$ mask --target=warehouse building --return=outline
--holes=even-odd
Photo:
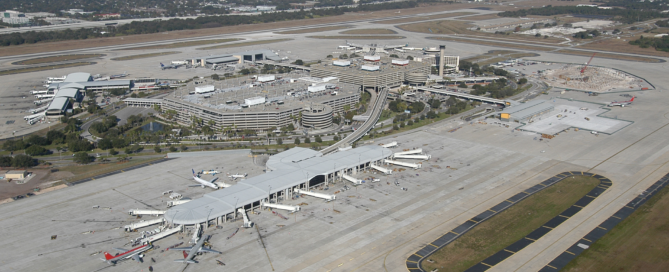
[[[281,61],[281,59],[277,54],[270,50],[265,49],[261,50],[255,50],[239,52],[229,54],[225,54],[202,57],[191,59],[190,62],[192,66],[196,66],[211,67],[215,65],[235,64],[239,64],[245,62],[253,62],[267,60],[277,61]]]
[[[509,107],[505,108],[500,114],[500,119],[503,121],[528,122],[533,118],[543,114],[549,113],[554,110],[554,105],[546,100],[536,100]]]

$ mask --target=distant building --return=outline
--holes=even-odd
[[[71,9],[67,10],[61,10],[62,13],[66,13],[71,15],[80,14],[84,15],[91,14],[93,13],[91,12],[86,12],[82,9]]]
[[[276,10],[276,6],[272,6],[263,5],[259,6],[256,6],[256,10],[259,11],[272,11]]]
[[[6,11],[2,13],[2,22],[4,23],[17,25],[21,25],[29,23],[30,20],[23,13],[16,11],[10,10],[6,10]]]
[[[554,105],[546,100],[535,100],[529,102],[523,103],[519,105],[514,106],[505,108],[500,114],[500,120],[505,121],[526,122],[537,116],[554,111]]]
[[[5,179],[24,179],[27,174],[27,171],[25,170],[10,170],[5,173]]]
[[[117,13],[110,13],[106,14],[98,14],[94,16],[101,18],[102,19],[117,19],[121,17],[121,14]]]

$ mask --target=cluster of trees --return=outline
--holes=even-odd
[[[659,27],[669,27],[669,20],[659,20],[661,21],[656,21],[655,25]]]
[[[654,48],[659,51],[669,52],[669,36],[665,36],[658,38],[647,38],[643,36],[642,35],[639,39],[628,42],[632,45],[637,45],[641,47],[642,48],[650,48],[650,47]]]
[[[504,78],[500,78],[487,85],[483,85],[475,84],[472,88],[471,94],[478,95],[483,95],[490,92],[490,97],[497,98],[502,98],[514,95],[516,90],[511,86],[507,86],[508,81]]]
[[[499,76],[507,77],[511,76],[507,70],[495,68],[491,66],[488,66],[480,67],[479,64],[466,61],[462,60],[464,61],[460,61],[460,65],[459,67],[461,71],[464,71],[469,72],[471,67],[471,69],[472,73],[478,76],[478,75],[489,74],[493,74]]]
[[[93,130],[98,133],[103,133],[107,132],[110,128],[115,127],[118,123],[118,119],[115,115],[111,115],[104,118],[100,121],[93,123],[90,127],[91,130]]]
[[[408,110],[412,113],[419,113],[423,111],[426,105],[419,101],[408,104],[400,100],[394,100],[394,101],[389,102],[388,107],[391,111],[401,113],[406,111],[404,110]]]
[[[69,133],[66,134],[61,131],[49,131],[45,137],[34,135],[30,136],[25,140],[21,139],[15,140],[7,140],[3,145],[3,149],[9,151],[16,151],[25,149],[25,153],[32,156],[46,155],[52,153],[44,146],[66,144],[70,151],[74,152],[83,151],[89,151],[93,149],[93,145],[88,142],[87,140],[81,139],[75,129]],[[69,121],[69,124],[75,124],[76,122]],[[73,121],[77,119],[69,119]]]
[[[30,167],[37,165],[37,160],[28,155],[20,154],[12,157],[8,156],[0,156],[0,167],[17,167],[21,168]]]
[[[319,17],[341,15],[347,12],[361,11],[365,12],[392,9],[412,8],[418,6],[418,2],[412,1],[376,4],[360,5],[356,7],[345,7],[341,8],[301,10],[296,12],[282,12],[262,13],[258,15],[214,16],[199,17],[192,19],[179,19],[144,21],[135,21],[131,23],[120,25],[112,29],[102,28],[90,28],[74,30],[68,29],[61,31],[49,31],[14,33],[0,35],[0,46],[20,45],[26,43],[30,44],[39,42],[65,40],[75,40],[105,37],[157,33],[171,31],[208,28],[248,24],[252,24],[304,19]],[[52,6],[52,4],[45,4],[45,6]]]
[[[643,21],[658,18],[668,18],[669,14],[659,12],[664,9],[662,6],[662,2],[658,1],[651,2],[647,1],[643,2],[638,2],[626,0],[614,0],[607,3],[609,5],[622,8],[604,9],[600,9],[596,7],[558,6],[548,5],[544,7],[501,12],[497,15],[504,17],[525,17],[529,15],[551,16],[564,14],[587,15],[608,16],[624,23],[633,23],[639,21]]]
[[[457,99],[453,96],[452,96],[444,103],[449,107],[448,112],[450,114],[456,114],[466,109],[467,105],[467,103],[458,99]],[[431,119],[436,117],[431,117],[430,111],[429,113],[428,111],[427,117]]]
[[[573,36],[574,38],[583,39],[590,39],[598,36],[602,34],[597,30],[589,30],[591,31],[585,30],[587,31],[582,31],[574,34]]]

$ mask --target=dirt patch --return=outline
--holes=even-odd
[[[436,268],[449,267],[448,271],[463,271],[509,245],[521,239],[553,218],[568,208],[600,183],[598,179],[588,176],[578,176],[573,178],[567,178],[554,185],[526,198],[517,204],[480,224],[450,244],[439,250],[429,257],[434,263],[426,262],[421,263],[427,272]]]
[[[196,46],[213,44],[224,43],[235,41],[244,40],[242,39],[218,39],[214,40],[205,40],[193,41],[173,43],[161,45],[146,46],[121,49],[118,50],[143,50],[164,49],[168,49],[188,47]]]
[[[499,47],[518,49],[528,50],[541,51],[551,51],[555,49],[542,47],[524,45],[512,44],[492,41],[488,41],[474,40],[464,39],[445,37],[431,37],[431,39],[447,41],[465,43],[483,45]]]
[[[12,63],[14,65],[28,65],[43,64],[47,63],[67,61],[83,59],[92,58],[98,58],[104,56],[104,54],[73,54],[71,55],[64,55],[36,58],[20,61]]]
[[[277,34],[300,34],[309,33],[322,32],[336,30],[351,28],[351,26],[331,26],[327,27],[323,27],[295,30],[279,32],[274,32]]]
[[[407,18],[378,21],[377,21],[373,23],[384,24],[400,24],[419,21],[429,20],[454,17],[466,15],[476,14],[477,13],[465,12],[453,12],[455,13],[450,13],[435,15],[423,16]]]
[[[605,58],[621,60],[634,61],[640,62],[657,63],[663,62],[663,60],[655,58],[649,57],[644,57],[630,56],[613,54],[605,53],[597,53],[595,57],[598,58]],[[587,56],[592,56],[592,52],[587,52],[572,50],[562,50],[554,52],[557,53],[572,55]]]
[[[353,40],[357,39],[372,40],[378,40],[399,39],[403,39],[407,37],[401,36],[356,36],[344,35],[340,35],[338,36],[307,36],[308,38],[323,39],[340,39]]]
[[[280,42],[292,40],[294,39],[273,39],[271,40],[266,40],[254,41],[238,43],[229,44],[214,46],[209,47],[197,48],[197,50],[207,50],[214,49],[231,48],[247,46],[265,44],[267,44]]]
[[[368,34],[376,35],[389,34],[397,34],[397,32],[393,30],[389,29],[352,29],[354,30],[349,30],[338,33],[341,34],[351,34],[355,35]]]
[[[6,56],[77,49],[138,43],[170,40],[179,39],[244,32],[313,25],[343,22],[365,19],[379,19],[389,17],[397,16],[397,10],[384,10],[386,11],[364,12],[349,13],[339,16],[333,16],[310,19],[246,25],[232,26],[226,27],[176,31],[142,35],[136,35],[93,39],[53,42],[49,42],[47,47],[43,43],[6,47],[0,48],[0,56]],[[457,4],[435,3],[424,3],[420,7],[409,9],[401,9],[402,15],[406,15],[462,9],[480,6],[475,4]]]
[[[50,70],[54,69],[58,69],[74,67],[90,65],[96,64],[96,62],[74,62],[76,63],[71,63],[54,65],[50,65],[28,68],[26,68],[12,69],[0,71],[0,76],[7,75],[32,72]]]
[[[139,59],[148,58],[159,56],[161,56],[175,54],[182,53],[177,51],[176,51],[173,51],[169,52],[163,52],[155,53],[143,54],[133,55],[115,58],[111,58],[111,60],[116,61],[122,61]]]

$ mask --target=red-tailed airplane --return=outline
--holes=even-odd
[[[121,248],[113,248],[116,250],[122,252],[115,255],[112,255],[107,252],[104,252],[105,259],[103,260],[111,264],[115,264],[119,261],[126,259],[131,258],[138,262],[142,262],[141,258],[140,253],[144,252],[152,248],[152,244],[147,244],[128,250]]]
[[[630,100],[626,101],[620,101],[622,102],[615,101],[611,102],[608,106],[610,107],[617,106],[625,107],[626,105],[630,105],[634,101],[635,97],[632,97]]]

